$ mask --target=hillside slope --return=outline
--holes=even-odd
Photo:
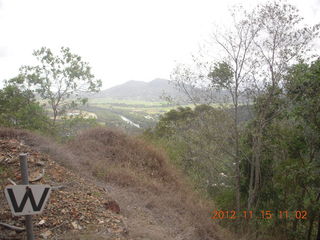
[[[58,239],[71,239],[67,231],[76,231],[80,239],[169,239],[198,240],[212,239],[217,240],[226,238],[226,233],[217,225],[210,220],[210,212],[214,206],[200,199],[191,189],[179,172],[170,166],[164,154],[143,141],[119,133],[101,128],[86,131],[81,134],[64,146],[60,146],[47,139],[42,138],[28,132],[0,128],[0,139],[5,141],[14,142],[45,155],[49,157],[49,161],[57,167],[48,167],[48,176],[43,181],[52,185],[60,184],[65,185],[69,182],[73,182],[72,187],[61,192],[69,192],[75,204],[74,211],[79,212],[82,207],[78,205],[83,194],[92,197],[92,201],[98,203],[96,210],[91,211],[88,207],[87,213],[91,218],[70,219],[65,228],[63,224],[50,225],[50,214],[55,214],[50,204],[56,203],[50,202],[47,210],[40,218],[48,218],[48,230],[53,229],[52,237],[56,234],[63,234]],[[104,201],[114,201],[119,204],[121,210],[119,215],[102,208],[106,206]],[[92,232],[82,221],[84,219],[91,225],[98,226],[100,222],[102,227]],[[58,182],[56,176],[50,172],[56,168],[60,169],[60,182]],[[55,226],[66,231],[55,233]],[[110,223],[114,228],[116,233],[112,232],[112,227],[101,223]],[[105,216],[95,215],[95,211],[102,212]],[[2,188],[6,183],[5,176],[1,184]],[[12,152],[16,156],[21,149]],[[82,227],[81,231],[77,229],[78,224]],[[78,177],[79,172],[84,176],[82,178]],[[84,204],[90,207],[90,201]],[[1,162],[0,167],[4,166],[5,162]],[[6,177],[14,178],[15,174]],[[59,209],[59,205],[55,205],[55,209]],[[75,171],[70,174],[68,169]],[[1,149],[1,154],[5,153]],[[77,224],[72,224],[75,220]]]

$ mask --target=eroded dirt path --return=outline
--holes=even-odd
[[[151,198],[149,193],[140,189],[139,190],[132,188],[125,188],[98,182],[99,186],[107,189],[108,194],[113,199],[117,201],[121,209],[121,213],[124,217],[124,221],[128,231],[128,238],[139,240],[161,240],[165,239],[172,240],[194,240],[198,239],[195,233],[195,229],[183,218],[184,213],[179,213],[175,210],[169,207],[168,206],[168,211],[160,211],[157,207],[155,197]]]

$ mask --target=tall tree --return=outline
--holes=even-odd
[[[221,102],[223,97],[216,98],[217,95],[223,95],[227,96],[227,105],[221,105],[229,112],[230,102],[233,107],[233,112],[232,116],[234,124],[230,130],[232,133],[232,150],[226,152],[232,157],[235,164],[235,175],[236,203],[237,212],[241,209],[240,198],[240,163],[241,155],[239,147],[239,110],[240,100],[243,96],[247,81],[249,78],[251,70],[255,66],[253,62],[249,61],[252,54],[252,46],[259,31],[259,27],[256,23],[254,16],[255,12],[253,11],[249,13],[245,11],[240,7],[235,7],[231,13],[233,24],[231,29],[220,29],[213,33],[211,40],[215,47],[214,51],[218,50],[224,53],[222,58],[201,62],[196,58],[194,58],[197,73],[187,68],[182,69],[179,65],[175,71],[174,80],[176,84],[194,103],[196,98],[200,101],[206,100],[206,103]],[[206,96],[198,97],[194,97],[200,92],[204,92]],[[236,12],[241,13],[241,19],[237,16]],[[195,90],[201,86],[201,91]]]
[[[57,116],[64,113],[67,108],[79,102],[85,102],[85,99],[81,97],[81,93],[86,92],[94,92],[99,90],[102,84],[100,80],[95,79],[95,76],[91,73],[91,69],[88,63],[83,61],[80,56],[72,53],[69,48],[61,47],[60,51],[60,55],[55,55],[49,48],[43,47],[41,49],[34,51],[33,55],[35,56],[39,64],[35,66],[21,66],[19,76],[11,81],[20,84],[24,84],[37,93],[42,99],[47,100],[51,107],[53,112],[53,120],[55,124]],[[70,98],[77,99],[70,101]]]
[[[256,68],[252,72],[251,93],[254,93],[253,98],[257,97],[264,92],[264,98],[259,98],[259,109],[256,113],[255,118],[255,122],[256,126],[253,130],[253,138],[250,181],[248,200],[248,209],[255,208],[261,183],[261,154],[263,150],[263,131],[270,122],[282,109],[278,109],[277,112],[270,111],[272,104],[277,101],[277,95],[278,89],[282,87],[284,78],[287,73],[289,66],[296,63],[303,58],[307,58],[312,46],[312,41],[319,35],[319,25],[311,26],[302,26],[302,22],[303,18],[299,16],[298,11],[295,7],[289,4],[284,4],[280,2],[261,4],[257,8],[257,14],[254,21],[260,26],[259,34],[254,40],[254,53],[253,58]]]

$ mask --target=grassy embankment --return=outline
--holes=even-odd
[[[100,181],[126,189],[130,189],[149,200],[148,204],[160,214],[168,214],[174,216],[173,219],[189,223],[194,229],[197,239],[227,239],[221,228],[210,219],[210,213],[214,206],[209,202],[203,199],[196,193],[183,175],[171,165],[165,153],[140,139],[128,136],[122,133],[108,130],[104,128],[100,128],[88,130],[80,134],[65,145],[59,145],[47,139],[26,131],[0,128],[0,138],[10,138],[23,139],[25,143],[40,151],[50,155],[55,160],[70,168],[78,171],[93,177]]]

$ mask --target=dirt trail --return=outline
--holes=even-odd
[[[22,147],[34,149],[35,163],[41,158],[37,151],[48,156],[48,163],[56,164],[56,168],[48,167],[51,171],[46,171],[50,177],[42,178],[42,182],[52,181],[56,184],[63,185],[72,180],[69,178],[81,179],[76,190],[69,188],[57,193],[55,203],[49,203],[48,208],[52,210],[52,218],[47,219],[48,226],[39,227],[39,231],[55,228],[52,234],[48,239],[81,239],[85,240],[92,239],[100,240],[110,239],[117,240],[121,239],[134,240],[226,240],[224,231],[216,224],[210,223],[210,208],[206,202],[202,202],[186,185],[180,184],[178,172],[172,172],[163,156],[151,147],[144,143],[117,133],[103,129],[98,129],[85,133],[67,145],[62,146],[31,133],[8,129],[0,130],[0,138],[19,139],[19,142],[14,142],[14,150],[8,151],[10,157],[12,151],[16,153],[20,152]],[[94,212],[86,207],[92,205],[86,201],[80,206],[73,209],[69,207],[64,210],[59,205],[67,196],[78,204],[78,195],[84,195],[83,199],[95,199]],[[120,207],[120,214],[105,209],[105,201],[115,201]],[[57,209],[65,212],[58,216],[66,216],[67,225],[59,225],[56,221],[55,214]],[[94,231],[87,231],[86,221],[94,226]],[[75,219],[68,218],[69,214],[64,213],[72,210]],[[82,227],[81,231],[74,226],[74,220]],[[2,178],[4,185],[11,174]],[[7,152],[2,151],[3,159],[7,159]],[[59,226],[60,234],[54,226]],[[12,224],[23,224],[19,221]],[[57,232],[59,237],[53,238]],[[64,170],[71,173],[65,174]],[[53,170],[58,168],[58,172]]]
[[[170,164],[169,160],[164,152],[141,139],[115,131],[103,128],[97,128],[83,132],[67,144],[68,151],[72,152],[77,157],[70,162],[81,171],[86,172],[94,181],[101,180],[100,185],[109,189],[108,194],[119,203],[123,215],[127,218],[126,222],[129,236],[135,239],[173,239],[200,240],[213,239],[218,240],[217,233],[218,226],[210,222],[211,205],[201,199],[192,191],[192,186],[187,184],[183,175]]]
[[[99,185],[105,187],[109,190],[108,194],[119,203],[121,210],[121,214],[125,217],[124,220],[128,230],[128,237],[132,239],[141,240],[161,240],[165,239],[170,240],[194,240],[199,238],[195,234],[195,229],[186,221],[181,213],[177,213],[175,209],[170,208],[165,212],[159,212],[159,209],[155,206],[148,193],[138,192],[132,188],[124,188],[117,186],[106,185],[100,182]]]

